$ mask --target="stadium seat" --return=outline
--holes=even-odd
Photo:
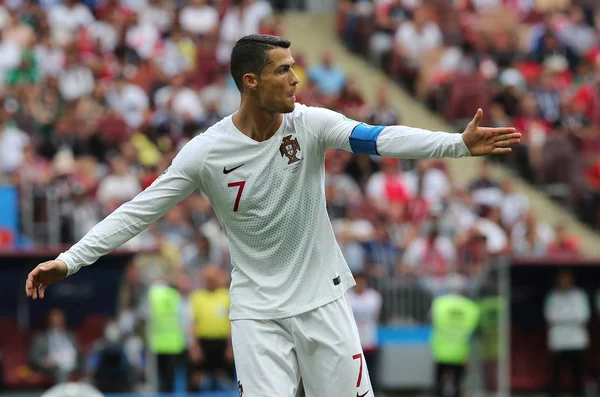
[[[84,355],[88,354],[94,342],[101,338],[103,335],[105,327],[109,320],[106,316],[98,315],[91,315],[86,317],[76,330],[76,335],[81,351]]]

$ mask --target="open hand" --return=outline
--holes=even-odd
[[[479,127],[479,122],[483,114],[483,110],[479,107],[473,119],[468,125],[462,135],[463,140],[470,152],[472,156],[481,156],[489,154],[503,154],[511,152],[511,146],[515,145],[520,143],[521,134],[516,132],[515,128],[505,127],[497,128],[483,127]]]
[[[44,293],[47,286],[63,279],[67,277],[67,268],[66,263],[60,260],[52,260],[40,264],[30,272],[27,279],[25,288],[27,296],[37,300],[38,296],[40,299],[44,298]]]

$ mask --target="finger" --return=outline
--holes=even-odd
[[[34,286],[33,290],[32,291],[32,299],[36,300],[38,297],[38,290],[37,286]]]
[[[491,153],[492,154],[503,154],[510,153],[512,150],[512,148],[494,148]]]
[[[472,121],[470,122],[476,127],[478,127],[478,125],[482,117],[483,113],[482,109],[480,108],[479,107]]]
[[[520,143],[520,139],[508,139],[510,140],[505,140],[499,141],[494,143],[494,147],[508,147],[514,145],[516,145]]]
[[[40,298],[41,299],[43,299],[45,295],[45,290],[47,286],[43,284],[40,284],[39,290]]]
[[[39,269],[37,267],[31,271],[28,276],[26,283],[26,292],[27,296],[31,296],[33,292],[33,291],[36,287],[36,281],[39,273]]]
[[[499,136],[508,134],[512,134],[516,133],[519,134],[521,133],[517,133],[515,128],[509,127],[498,127],[500,128],[492,127],[479,127],[481,128],[479,129],[488,134],[491,132],[493,136]]]
[[[511,140],[517,139],[520,140],[522,136],[520,133],[506,133],[508,134],[498,135],[494,136],[493,141],[496,142]]]
[[[33,285],[33,281],[31,273],[28,277],[26,281],[25,290],[27,296],[30,297],[32,293]]]

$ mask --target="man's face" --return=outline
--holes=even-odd
[[[558,284],[559,288],[563,290],[567,290],[571,288],[574,284],[572,275],[568,272],[561,272],[558,277]]]
[[[282,48],[277,48],[269,51],[269,62],[264,68],[258,80],[257,90],[261,106],[264,110],[276,113],[288,113],[293,111],[295,107],[296,93],[299,80],[293,69],[295,65],[295,62],[291,55],[291,50]]]
[[[64,329],[65,325],[65,321],[63,312],[59,310],[53,310],[50,314],[50,316],[49,325],[51,329]]]

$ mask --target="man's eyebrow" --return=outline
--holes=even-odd
[[[278,66],[278,69],[283,68],[288,68],[296,66],[296,63],[294,62],[291,64],[283,64]]]

